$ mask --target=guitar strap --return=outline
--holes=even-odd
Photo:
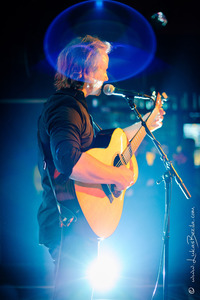
[[[98,132],[102,130],[102,129],[94,120],[92,116],[93,115],[90,115],[90,119],[92,124],[94,133],[95,133],[95,130],[98,134]]]

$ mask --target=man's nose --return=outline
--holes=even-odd
[[[108,79],[109,79],[107,74],[106,73],[104,81],[108,81]]]

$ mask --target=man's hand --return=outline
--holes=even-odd
[[[164,108],[160,108],[159,112],[156,116],[154,120],[150,126],[149,127],[150,131],[152,131],[152,132],[158,129],[163,126],[162,122],[164,118],[165,113],[166,114],[164,110],[162,109]],[[148,117],[149,117],[150,113],[145,114],[143,117],[143,119],[145,122]]]
[[[134,183],[134,173],[129,169],[125,166],[123,165],[116,169],[115,176],[115,188],[113,188],[117,191],[121,191],[126,189]]]

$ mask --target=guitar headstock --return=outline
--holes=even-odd
[[[154,91],[154,99],[157,99],[153,101],[155,101],[155,105],[158,109],[162,107],[164,101],[165,102],[166,102],[168,98],[167,94],[164,92],[161,94],[158,92],[157,95],[157,97]]]

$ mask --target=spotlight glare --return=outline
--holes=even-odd
[[[96,7],[98,8],[102,8],[103,4],[103,0],[96,0]]]
[[[104,256],[99,258],[98,258],[92,262],[88,269],[88,277],[90,282],[92,286],[95,290],[104,291],[111,289],[115,284],[119,276],[119,264],[115,257],[108,256]]]

